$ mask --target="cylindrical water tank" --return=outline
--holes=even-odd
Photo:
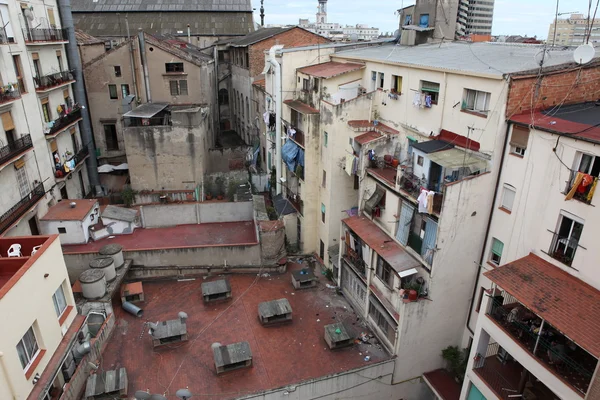
[[[118,244],[114,243],[103,246],[98,253],[103,256],[108,256],[112,257],[114,262],[115,268],[119,269],[119,268],[123,267],[124,263],[124,257],[122,251],[122,246]]]
[[[106,281],[105,274],[102,270],[98,269],[88,269],[81,274],[79,278],[81,285],[82,292],[83,296],[87,299],[98,299],[102,297],[106,294]]]
[[[109,257],[100,257],[93,260],[89,263],[90,268],[102,270],[105,274],[105,277],[108,282],[112,282],[116,277],[115,265],[113,258]]]

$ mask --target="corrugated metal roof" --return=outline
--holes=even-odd
[[[124,114],[123,117],[140,118],[150,118],[157,114],[166,108],[170,104],[166,103],[145,103],[134,109]]]
[[[336,52],[335,57],[347,57],[351,59],[372,60],[392,64],[402,64],[451,71],[457,71],[478,74],[484,74],[500,76],[516,72],[533,70],[539,67],[538,61],[544,49],[544,45],[495,43],[485,42],[481,43],[447,42],[448,43],[427,44],[412,46],[388,45]],[[550,67],[573,62],[573,48],[555,47],[557,48],[546,48],[544,67]]]
[[[427,154],[450,149],[454,147],[454,145],[446,141],[440,140],[430,140],[425,142],[413,143],[412,147],[423,152]]]
[[[152,12],[163,11],[211,11],[226,12],[239,11],[252,12],[252,7],[251,0],[176,0],[174,1],[164,0],[82,0],[71,0],[72,13],[87,12],[139,12],[148,11]]]
[[[326,62],[319,64],[313,65],[298,69],[299,72],[309,75],[324,78],[329,78],[351,72],[359,70],[365,68],[364,64],[349,63],[335,62]]]
[[[473,172],[480,171],[484,172],[487,168],[487,162],[484,160],[464,151],[456,149],[447,149],[449,150],[440,151],[426,155],[430,160],[450,170],[456,170],[468,167]]]
[[[320,111],[300,101],[296,100],[286,100],[283,102],[291,108],[303,114],[318,114],[319,112]]]
[[[265,318],[270,318],[274,316],[280,315],[284,315],[293,312],[289,302],[286,298],[282,298],[275,300],[259,303],[258,308],[259,315]]]

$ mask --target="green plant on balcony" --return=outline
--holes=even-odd
[[[132,189],[130,185],[126,185],[122,191],[121,196],[123,200],[125,206],[129,208],[133,205],[135,201],[135,197],[138,193],[137,191]]]
[[[455,380],[459,383],[463,382],[466,370],[468,359],[468,349],[461,349],[457,346],[448,346],[447,348],[443,349],[441,353],[442,357],[447,363],[447,370],[454,376]]]

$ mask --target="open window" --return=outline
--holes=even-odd
[[[392,75],[392,85],[391,89],[392,93],[397,94],[401,94],[402,92],[402,76]]]
[[[574,258],[579,245],[579,241],[581,236],[584,224],[584,221],[576,216],[565,211],[561,211],[558,222],[556,231],[553,236],[549,252],[550,256],[566,265],[570,266]]]
[[[589,204],[593,197],[600,174],[600,157],[581,152],[577,152],[569,181],[567,184],[566,193],[567,193],[566,200],[569,200],[573,198]]]
[[[438,83],[427,81],[421,81],[420,89],[422,93],[426,95],[431,96],[431,104],[438,104],[440,88],[440,84]]]

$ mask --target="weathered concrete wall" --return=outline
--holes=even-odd
[[[149,228],[164,227],[189,224],[249,221],[253,220],[253,207],[252,202],[220,202],[193,203],[160,205],[148,205],[140,207],[141,219],[144,227]]]
[[[264,264],[274,264],[286,255],[285,240],[285,225],[280,221],[265,221],[260,224],[259,234],[261,246],[262,256]]]
[[[228,148],[214,148],[208,150],[207,165],[207,173],[226,172],[241,170],[245,170],[246,157],[251,148],[250,146],[238,146],[240,147]]]

